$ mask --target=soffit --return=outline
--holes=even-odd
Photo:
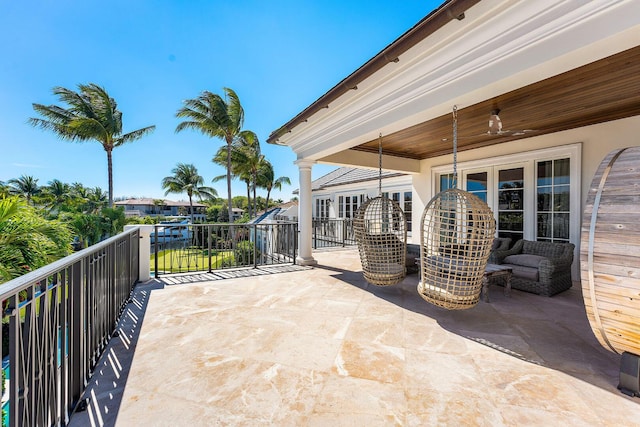
[[[460,151],[571,129],[624,118],[640,114],[640,46],[604,59],[458,110],[458,147]],[[385,136],[382,141],[383,152],[387,155],[417,159],[424,159],[452,152],[452,114],[449,113]],[[487,133],[490,111],[499,108],[504,130],[529,130],[523,134],[492,135]],[[351,148],[358,151],[378,152],[378,138]]]

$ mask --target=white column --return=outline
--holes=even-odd
[[[312,165],[316,162],[302,159],[295,162],[299,169],[299,186],[300,184],[299,201],[298,230],[299,234],[299,254],[296,259],[296,263],[302,265],[314,265],[318,262],[312,257],[312,196],[311,173]]]
[[[150,280],[150,235],[153,229],[153,225],[125,225],[124,231],[134,228],[139,228],[139,234],[140,238],[139,243],[139,253],[138,257],[139,261],[139,276],[138,278],[139,282],[145,282]]]

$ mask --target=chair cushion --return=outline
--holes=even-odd
[[[539,273],[537,267],[529,267],[520,265],[512,264],[502,264],[504,265],[512,267],[512,272],[513,276],[516,276],[528,280],[536,282],[539,280]]]
[[[474,289],[468,289],[468,284],[461,282],[456,282],[452,285],[452,289],[447,289],[446,284],[441,287],[437,285],[424,283],[422,280],[418,284],[418,292],[425,296],[433,298],[440,301],[463,302],[472,302],[477,299],[481,291],[480,287],[476,292]]]
[[[514,255],[510,255],[506,257],[503,262],[504,263],[537,268],[542,260],[547,258],[542,256],[537,255],[527,254],[516,254]]]

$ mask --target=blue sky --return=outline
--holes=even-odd
[[[274,165],[276,176],[288,176],[293,182],[273,197],[290,200],[292,191],[298,187],[298,173],[292,149],[266,144],[269,134],[297,114],[414,25],[443,1],[381,1],[189,0],[113,0],[108,2],[89,0],[1,1],[0,8],[0,182],[30,174],[43,186],[53,179],[107,189],[107,155],[97,142],[73,143],[60,140],[54,134],[29,126],[27,119],[35,116],[31,103],[59,104],[50,91],[55,85],[75,89],[78,84],[91,82],[103,86],[117,102],[123,114],[124,132],[155,124],[157,130],[149,136],[114,150],[114,197],[165,197],[160,182],[179,163],[193,163],[207,182],[226,171],[210,161],[222,142],[192,131],[174,132],[179,121],[174,115],[184,99],[197,97],[203,89],[222,94],[224,86],[235,90],[245,110],[244,128],[257,133],[264,153]],[[313,180],[334,168],[320,164],[313,169]],[[234,182],[233,195],[243,195],[247,192],[242,184]],[[223,181],[211,185],[226,198],[226,186]],[[185,196],[169,195],[174,201]]]

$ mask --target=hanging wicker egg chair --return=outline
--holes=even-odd
[[[449,189],[438,194],[430,201],[423,213],[421,223],[421,279],[418,285],[418,291],[421,297],[432,304],[451,310],[472,308],[478,303],[482,290],[483,278],[495,231],[495,220],[492,212],[486,203],[473,194],[457,189]]]
[[[397,203],[383,196],[379,196],[365,202],[357,211],[354,220],[354,232],[358,247],[364,277],[367,282],[380,286],[394,285],[402,281],[406,274],[406,221],[403,211]]]
[[[495,221],[493,213],[486,203],[471,193],[455,188],[439,192],[428,204],[423,212],[421,222],[421,279],[417,287],[420,295],[424,300],[437,306],[452,310],[471,308],[477,304],[481,294],[484,274],[495,232]],[[457,106],[453,107],[453,145],[454,163],[453,186],[455,187],[457,179]]]
[[[365,280],[373,285],[384,286],[393,285],[402,281],[406,274],[406,219],[399,204],[389,199],[382,194],[382,134],[379,134],[379,173],[378,184],[379,196],[368,200],[360,206],[355,215],[353,226]]]

